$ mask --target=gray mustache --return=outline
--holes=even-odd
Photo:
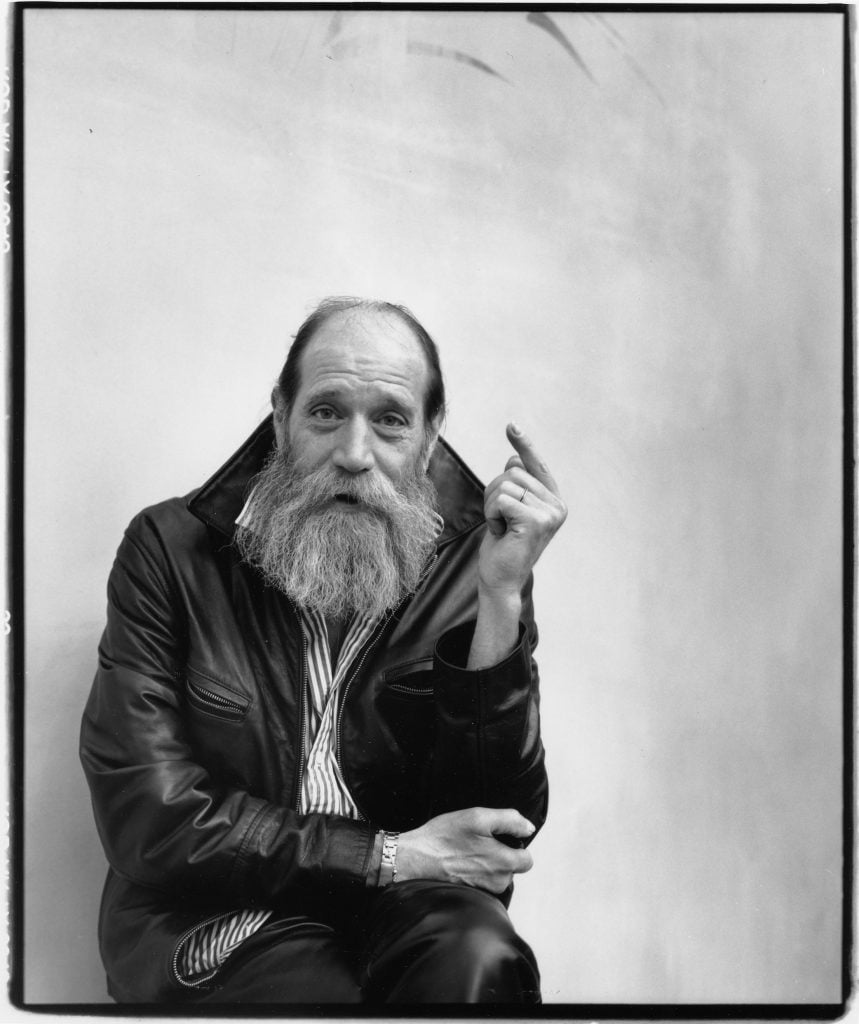
[[[371,479],[357,478],[345,479],[332,477],[330,473],[324,471],[303,479],[302,484],[308,499],[316,504],[323,505],[340,499],[353,503],[359,503],[378,510],[383,510],[399,503],[400,496],[394,487],[383,480],[378,478]]]

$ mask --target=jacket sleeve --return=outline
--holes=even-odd
[[[545,820],[548,800],[548,784],[540,735],[538,669],[531,653],[538,642],[529,581],[525,592],[518,642],[513,651],[499,664],[474,671],[465,668],[475,627],[474,619],[455,627],[440,637],[434,654],[435,686],[438,724],[433,762],[435,813],[476,806],[516,808],[539,829]]]
[[[168,573],[157,535],[142,515],[128,528],[109,579],[107,624],[99,649],[98,669],[83,717],[80,754],[91,793],[96,822],[109,863],[119,875],[138,884],[189,895],[218,896],[239,902],[272,902],[290,886],[365,886],[373,854],[374,834],[368,825],[339,816],[316,814],[301,815],[239,789],[218,785],[196,760],[183,719],[182,679],[187,614]]]

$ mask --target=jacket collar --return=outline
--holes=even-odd
[[[189,500],[188,508],[197,518],[231,538],[235,529],[235,522],[248,496],[250,482],[261,469],[275,442],[272,417],[270,414],[227,461]],[[483,485],[443,438],[439,439],[431,458],[428,473],[437,489],[439,509],[445,524],[437,544],[439,548],[483,522]]]

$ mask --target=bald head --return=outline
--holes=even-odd
[[[323,300],[302,324],[297,332],[278,380],[273,397],[276,407],[291,408],[299,391],[304,352],[324,325],[343,328],[343,333],[358,351],[362,345],[362,336],[372,329],[373,319],[387,321],[389,328],[395,327],[405,344],[409,336],[414,340],[426,369],[422,407],[426,426],[440,426],[445,408],[445,392],[437,348],[429,334],[406,307],[388,302],[350,297],[332,297]]]

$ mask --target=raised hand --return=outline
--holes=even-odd
[[[525,839],[533,834],[535,827],[515,809],[470,808],[437,816],[419,827],[400,835],[397,856],[397,876],[400,881],[420,878],[459,882],[499,894],[508,888],[514,874],[529,871],[533,863],[530,853],[523,849],[512,848],[496,837],[501,836]]]
[[[516,453],[509,458],[504,471],[487,486],[484,496],[484,512],[488,528],[481,544],[478,566],[478,616],[468,660],[469,669],[478,669],[498,662],[509,654],[516,642],[521,604],[521,592],[535,563],[566,517],[567,511],[553,476],[528,437],[512,423],[507,425],[507,436]]]
[[[484,513],[489,527],[480,550],[479,579],[482,588],[518,594],[540,555],[566,518],[567,510],[552,474],[529,438],[512,423],[507,425],[507,437],[517,453],[510,457],[503,472],[486,487],[484,498]]]

